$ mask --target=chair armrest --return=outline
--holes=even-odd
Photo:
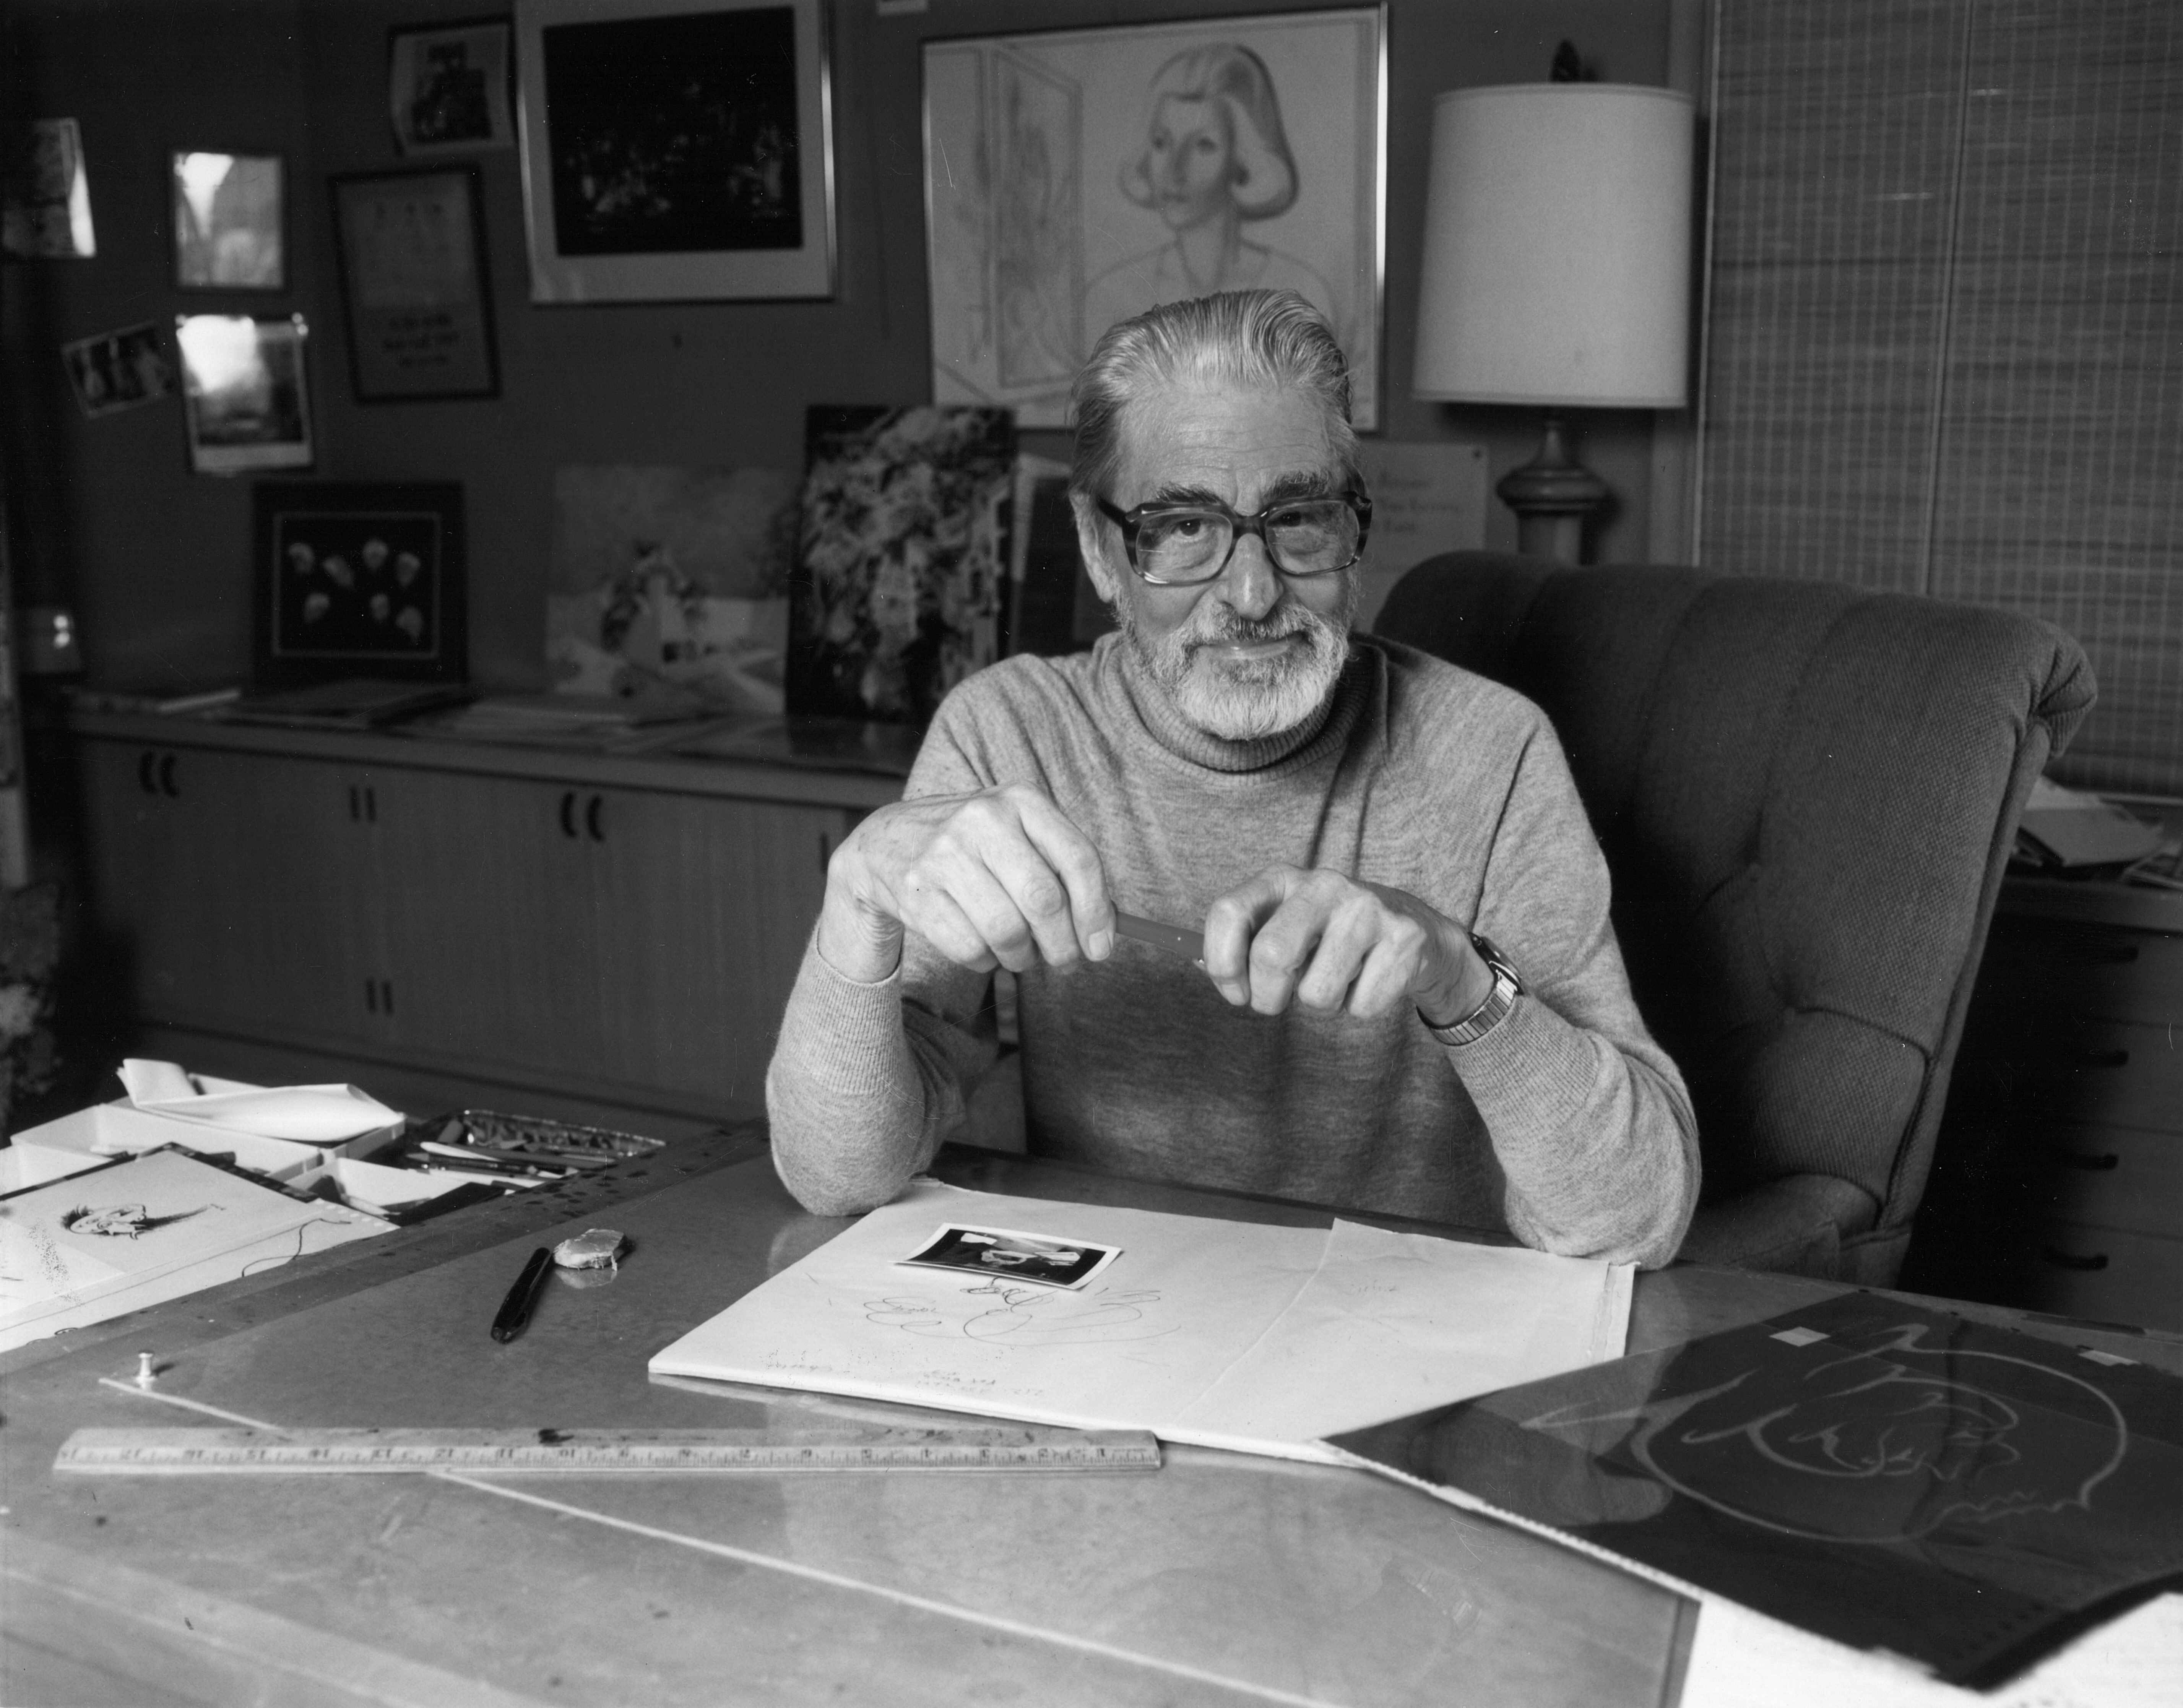
[[[1869,1194],[1849,1182],[1833,1176],[1806,1173],[1776,1179],[1698,1207],[1678,1257],[1717,1266],[1836,1278],[1843,1239],[1872,1226],[1879,1207]]]

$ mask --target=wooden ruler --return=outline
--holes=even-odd
[[[108,1475],[412,1473],[433,1471],[592,1475],[630,1472],[799,1472],[901,1470],[1128,1472],[1159,1468],[1158,1442],[1148,1433],[998,1426],[953,1428],[853,1428],[780,1432],[756,1429],[625,1430],[546,1429],[305,1428],[277,1432],[240,1428],[94,1428],[76,1430],[53,1461],[56,1472]]]

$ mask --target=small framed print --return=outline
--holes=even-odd
[[[181,359],[186,429],[192,469],[201,474],[231,474],[253,470],[308,468],[314,460],[305,354],[308,325],[301,313],[281,318],[203,314],[176,317],[176,340]]]
[[[948,1270],[1016,1284],[1075,1290],[1080,1289],[1120,1256],[1120,1248],[1088,1241],[961,1224],[945,1224],[920,1249],[898,1262],[908,1266]]]
[[[466,674],[463,487],[453,482],[369,483],[266,480],[253,488],[254,679],[261,687],[281,688],[364,675],[453,683]]]
[[[446,165],[396,173],[336,176],[331,184],[353,385],[358,402],[491,397],[499,391],[477,167]]]
[[[515,0],[519,119],[532,301],[545,303],[828,297],[833,294],[834,212],[830,77],[822,0]]]
[[[512,30],[506,16],[454,22],[427,27],[397,27],[389,31],[389,113],[397,149],[405,156],[431,157],[513,147],[514,140],[512,104]]]
[[[176,285],[191,289],[280,291],[286,288],[284,162],[280,155],[192,151],[175,151],[171,156],[172,205]]]
[[[0,252],[11,257],[57,259],[88,259],[96,254],[94,225],[80,125],[74,117],[0,123]]]

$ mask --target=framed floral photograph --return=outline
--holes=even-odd
[[[284,160],[278,154],[246,154],[180,149],[170,155],[172,218],[177,286],[188,289],[280,291],[286,288]]]
[[[515,16],[520,136],[532,300],[539,303],[827,297],[834,290],[834,221],[830,93],[823,0],[517,0]]]
[[[514,145],[512,34],[509,19],[501,16],[424,26],[392,28],[389,32],[389,115],[397,148],[404,156],[430,157],[510,148]]]
[[[478,168],[450,164],[398,172],[338,175],[331,181],[353,385],[358,402],[492,397],[499,390]]]
[[[279,319],[201,313],[175,317],[176,341],[181,360],[187,441],[192,472],[213,474],[310,467],[314,457],[305,356],[308,327],[301,313]]]
[[[1062,426],[1069,382],[1107,326],[1155,304],[1226,288],[1293,288],[1325,312],[1351,362],[1357,426],[1377,428],[1380,380],[1386,87],[1385,8],[1374,7],[927,42],[923,63],[934,401],[1009,406],[1025,427]]]

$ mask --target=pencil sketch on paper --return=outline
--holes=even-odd
[[[2041,1363],[1952,1345],[1927,1345],[1928,1325],[1908,1322],[1889,1330],[1827,1344],[1804,1362],[1755,1361],[1723,1381],[1608,1411],[1567,1405],[1525,1420],[1525,1428],[1547,1433],[1588,1433],[1602,1423],[1629,1423],[1628,1453],[1665,1486],[1710,1508],[1772,1531],[1819,1541],[1891,1544],[1959,1525],[1983,1527],[2022,1514],[2090,1507],[2093,1490],[2122,1466],[2130,1436],[2122,1410],[2094,1384]]]
[[[925,1338],[969,1339],[1011,1348],[1043,1348],[1153,1339],[1175,1333],[1179,1325],[1152,1315],[1163,1299],[1157,1289],[1116,1292],[1103,1289],[1085,1295],[995,1279],[963,1289],[944,1299],[918,1293],[894,1294],[865,1302],[862,1307],[869,1323]]]
[[[76,1234],[126,1238],[133,1241],[143,1234],[175,1223],[185,1221],[218,1206],[203,1205],[193,1209],[165,1215],[153,1215],[143,1203],[97,1207],[81,1206],[61,1215],[58,1223],[62,1230]]]
[[[1380,42],[1377,8],[927,43],[925,63],[935,401],[1009,404],[1026,428],[1063,425],[1069,379],[1108,325],[1158,303],[1230,288],[1275,287],[1295,290],[1327,316],[1351,361],[1357,425],[1377,426],[1380,235]]]

